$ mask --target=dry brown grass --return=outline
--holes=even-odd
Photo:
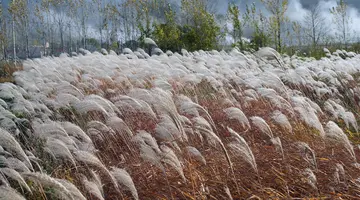
[[[0,61],[0,83],[10,82],[14,82],[13,75],[14,72],[23,70],[23,66],[21,62],[15,63],[17,64],[10,62]]]
[[[97,155],[107,167],[114,166],[126,169],[132,177],[139,194],[140,199],[215,199],[229,199],[225,191],[226,186],[229,190],[233,199],[359,199],[360,190],[354,183],[356,178],[360,177],[360,169],[353,167],[351,159],[340,145],[329,142],[320,137],[317,131],[300,122],[295,118],[289,118],[293,127],[293,133],[289,133],[271,122],[269,115],[274,109],[265,101],[257,101],[242,109],[246,116],[260,116],[268,122],[274,134],[281,138],[285,154],[283,158],[272,145],[265,141],[259,130],[254,129],[246,131],[234,121],[227,120],[222,110],[227,106],[221,104],[221,95],[208,95],[212,93],[217,94],[206,82],[202,82],[192,91],[185,91],[180,89],[175,89],[175,93],[181,93],[192,96],[197,95],[199,104],[206,108],[212,117],[217,127],[217,133],[225,145],[230,141],[229,133],[224,127],[229,126],[242,135],[248,143],[254,154],[258,169],[258,174],[242,159],[234,152],[230,151],[230,157],[235,171],[231,171],[224,155],[220,148],[211,146],[205,142],[201,143],[198,138],[190,136],[188,143],[177,142],[181,148],[190,145],[196,147],[206,159],[207,166],[197,162],[183,152],[175,152],[183,163],[184,172],[186,179],[185,183],[178,174],[168,166],[164,172],[141,159],[139,150],[129,151],[121,137],[110,139],[104,142],[97,141],[93,138],[94,144],[99,151]],[[311,167],[304,159],[296,146],[299,141],[307,143],[316,153],[316,158],[318,169],[313,171],[317,178],[317,190],[311,187],[302,173],[305,169]],[[123,113],[125,122],[135,132],[139,130],[145,130],[154,135],[155,123],[139,113],[130,113]],[[79,173],[88,174],[86,166],[79,166],[77,170],[65,165],[52,171],[53,176],[70,180],[74,183],[83,191],[83,187],[79,179]],[[103,179],[106,199],[131,199],[131,194],[127,191],[122,191],[122,196],[115,191],[109,180]],[[339,184],[334,181],[335,163],[340,163],[344,165],[346,175]],[[94,119],[104,121],[103,117],[94,113],[87,116],[66,116],[70,121],[81,117],[85,122]],[[101,89],[105,92],[109,83],[105,82]],[[360,151],[356,148],[357,159],[360,159]],[[87,199],[96,199],[87,193]],[[324,122],[328,119],[324,116],[320,116]],[[69,112],[62,114],[71,115],[76,114]],[[75,122],[83,127],[85,123]],[[110,88],[117,87],[109,84]],[[126,88],[122,91],[126,94]]]

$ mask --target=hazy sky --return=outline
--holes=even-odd
[[[336,6],[336,0],[289,0],[288,12],[286,13],[290,20],[301,21],[308,11],[308,8],[314,6],[319,2],[322,14],[326,19],[326,23],[333,29],[335,28],[334,24],[332,21],[332,17],[330,13],[329,14],[329,9]],[[255,2],[258,8],[264,10],[264,8],[259,0],[213,0],[216,5],[214,6],[218,13],[222,13],[222,14],[226,13],[228,2],[233,2],[239,5],[239,6],[243,12],[246,4],[250,4]],[[345,0],[349,6],[349,14],[352,20],[352,26],[353,31],[360,33],[360,0]],[[179,0],[170,0],[179,5],[181,1]],[[2,0],[5,4],[11,0]],[[35,0],[30,0],[30,2],[35,2]],[[117,0],[120,2],[123,0]]]

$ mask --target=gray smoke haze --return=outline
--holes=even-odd
[[[286,14],[290,20],[295,21],[301,22],[308,11],[309,8],[315,6],[319,3],[323,17],[326,19],[326,24],[328,24],[331,29],[331,33],[334,34],[335,32],[335,25],[332,20],[332,16],[328,10],[336,5],[336,0],[289,0],[288,10]],[[247,4],[249,5],[254,2],[256,4],[257,8],[263,10],[265,14],[266,12],[260,0],[210,0],[211,4],[211,9],[219,14],[225,14],[227,10],[228,4],[230,2],[237,4],[244,13]],[[353,33],[360,33],[360,0],[346,0],[349,6],[348,11],[350,18],[352,19],[350,27],[351,27]],[[170,0],[172,4],[177,6],[179,9],[181,2],[180,0]],[[91,26],[95,26],[93,25],[96,24],[96,17],[94,16],[89,22]],[[2,0],[2,3],[6,6],[11,0]],[[30,2],[34,2],[34,4],[38,1],[34,0],[30,0]],[[120,4],[123,0],[117,0]]]

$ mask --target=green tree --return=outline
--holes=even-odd
[[[3,58],[6,58],[6,49],[7,45],[6,24],[5,17],[3,11],[3,2],[0,0],[0,45]]]
[[[184,21],[184,25],[182,28],[182,35],[183,47],[191,51],[202,49],[205,50],[216,49],[218,45],[219,37],[222,36],[219,25],[216,23],[215,19],[214,14],[207,12],[207,0],[182,0],[182,8]]]
[[[304,28],[305,34],[310,40],[313,47],[311,48],[315,48],[320,41],[323,40],[329,30],[328,26],[325,22],[325,18],[323,17],[322,17],[320,8],[319,3],[317,5],[309,9],[309,11],[306,15],[304,19]]]
[[[12,1],[9,7],[9,11],[12,15],[14,19],[16,26],[17,31],[18,29],[19,36],[22,35],[25,41],[25,46],[24,44],[25,50],[25,55],[27,59],[29,56],[29,31],[30,33],[29,26],[29,19],[30,15],[28,7],[28,1],[26,0],[15,0],[17,1]]]
[[[243,35],[243,27],[245,24],[240,21],[240,10],[238,6],[234,4],[229,4],[227,14],[228,18],[232,24],[233,26],[233,28],[231,32],[230,30],[230,35],[233,37],[235,45],[239,43],[240,49],[244,49],[242,37]],[[246,22],[245,19],[244,22]]]
[[[288,19],[285,15],[288,5],[288,0],[261,0],[261,1],[269,12],[272,14],[269,21],[271,30],[274,35],[274,41],[277,51],[281,52],[282,48],[282,39],[283,27],[284,23],[288,21]]]
[[[253,32],[251,46],[253,49],[257,50],[261,47],[263,47],[269,45],[270,41],[270,37],[269,28],[268,24],[269,24],[267,19],[261,11],[261,10],[257,11],[255,3],[254,3],[250,5],[252,6],[246,5],[246,11],[244,20],[248,21],[249,26],[253,29]]]
[[[176,23],[175,19],[176,15],[176,12],[172,10],[170,6],[169,6],[168,10],[165,11],[165,23],[161,24],[155,24],[154,26],[154,30],[152,33],[153,38],[161,49],[175,51],[179,51],[181,47],[181,32],[179,27]]]
[[[351,20],[350,22],[350,17],[347,10],[349,8],[348,7],[347,3],[343,0],[339,0],[337,3],[337,6],[330,9],[330,12],[333,16],[333,20],[334,22],[337,26],[337,34],[340,41],[344,45],[345,49],[347,47],[348,39],[350,36],[350,26]]]
[[[292,32],[294,33],[296,40],[297,45],[296,43],[296,45],[300,47],[301,45],[302,47],[302,29],[303,29],[300,23],[295,21],[293,22],[292,23]]]

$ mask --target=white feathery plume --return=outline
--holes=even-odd
[[[131,142],[131,138],[133,137],[133,133],[132,132],[125,122],[120,118],[116,116],[115,116],[108,118],[106,124],[110,127],[121,137],[123,141],[126,145],[130,151],[134,150],[133,144]]]
[[[16,158],[12,157],[4,158],[6,157],[0,156],[0,163],[2,163],[7,167],[15,170],[19,172],[30,172],[30,170],[23,162]]]
[[[70,122],[61,122],[61,124],[64,129],[67,133],[75,142],[78,147],[82,150],[90,151],[94,151],[95,148],[90,137],[78,126]]]
[[[345,178],[345,171],[343,165],[339,163],[336,163],[335,166],[335,170],[334,175],[335,183],[338,184],[343,180],[343,181],[347,180]]]
[[[110,113],[114,113],[121,114],[117,107],[110,101],[98,95],[91,94],[91,95],[85,97],[84,100],[85,101],[95,101],[97,103],[106,110],[106,112]]]
[[[0,186],[0,191],[1,197],[0,195],[0,200],[26,200],[26,199],[14,189],[10,187],[4,186]]]
[[[256,127],[270,139],[274,137],[270,127],[269,126],[264,119],[258,116],[252,116],[254,117],[250,117],[250,119],[252,122],[252,124]]]
[[[32,126],[34,129],[34,133],[39,136],[44,138],[51,137],[60,136],[64,137],[68,137],[68,135],[67,133],[61,125],[60,123],[54,122],[50,122],[42,124],[33,124]]]
[[[192,118],[192,120],[194,127],[200,127],[210,130],[208,131],[213,131],[212,127],[209,122],[205,119],[203,117],[199,116],[200,117],[196,117]]]
[[[231,135],[231,136],[236,140],[228,144],[229,147],[239,154],[239,155],[245,162],[249,163],[256,173],[258,173],[257,165],[255,159],[255,158],[248,144],[243,137],[242,137],[236,132],[230,128],[227,128]]]
[[[0,146],[1,146],[6,149],[6,151],[17,158],[22,161],[26,163],[27,168],[32,169],[32,167],[31,163],[29,159],[26,155],[22,148],[15,138],[9,133],[7,131],[0,128]]]
[[[317,185],[316,187],[317,181],[317,179],[315,175],[311,169],[307,168],[306,168],[303,173],[303,175],[304,175],[306,179],[308,184],[314,189],[317,190]]]
[[[182,142],[185,140],[186,142],[188,138],[186,134],[182,134],[177,128],[172,119],[167,115],[161,115],[160,118],[161,121],[157,124],[155,130],[158,137],[164,140],[169,142],[171,141],[178,140]]]
[[[59,195],[61,197],[67,199],[74,200],[74,199],[68,189],[65,187],[57,180],[53,178],[46,174],[42,173],[29,172],[25,172],[21,174],[24,178],[38,183],[43,186],[53,188],[55,193]]]
[[[0,168],[0,173],[4,174],[5,175],[9,178],[14,180],[18,182],[22,189],[23,188],[27,190],[27,191],[31,193],[31,189],[30,188],[27,184],[23,178],[18,172],[13,169],[9,168]]]
[[[150,134],[145,131],[140,131],[134,136],[133,140],[140,145],[140,156],[146,161],[147,161],[156,166],[163,171],[165,171],[163,166],[161,162],[161,156],[160,158],[161,151],[156,141]]]
[[[154,42],[155,41],[150,38],[145,38],[144,41],[145,44],[157,46],[158,45]]]
[[[345,112],[343,116],[343,119],[346,124],[346,125],[349,130],[350,126],[348,125],[352,124],[350,125],[356,130],[354,131],[358,132],[358,126],[357,121],[353,113],[351,112]]]
[[[315,153],[309,146],[307,143],[303,142],[298,142],[296,143],[304,159],[313,167],[317,170],[317,165]]]
[[[59,158],[64,159],[69,161],[74,165],[72,166],[76,166],[76,165],[75,161],[68,147],[60,140],[52,138],[49,138],[46,142],[44,150],[51,154],[52,155],[56,158]]]
[[[244,129],[249,129],[250,127],[250,125],[249,121],[244,113],[238,108],[234,107],[230,107],[223,110],[226,114],[229,119],[233,119],[238,121]]]
[[[82,182],[84,186],[88,193],[100,200],[105,200],[103,192],[99,189],[97,184],[93,182],[86,179],[83,179]]]
[[[61,93],[70,94],[78,98],[78,99],[82,99],[84,96],[82,92],[77,88],[69,83],[64,83],[66,84],[61,84],[55,88],[55,89],[58,94]]]
[[[73,153],[76,160],[78,161],[94,167],[96,167],[101,170],[107,175],[109,176],[116,190],[119,191],[119,189],[118,185],[116,181],[112,175],[102,162],[93,154],[85,151],[77,151]]]
[[[75,185],[68,181],[63,179],[54,179],[56,180],[60,183],[69,191],[72,196],[74,200],[86,200],[86,199],[81,192]]]
[[[330,139],[336,142],[342,143],[347,151],[350,155],[352,159],[356,162],[356,156],[352,145],[349,140],[347,136],[342,130],[335,122],[331,121],[329,121],[326,125],[326,129],[325,136]]]
[[[275,146],[276,150],[277,151],[281,154],[284,159],[284,155],[281,139],[278,137],[273,137],[275,138],[271,138],[271,140],[270,140],[273,145]]]
[[[99,121],[92,121],[88,122],[86,126],[88,128],[86,129],[93,128],[100,131],[100,132],[104,132],[105,133],[110,131],[109,127],[103,123]]]
[[[283,128],[290,133],[292,133],[292,126],[289,121],[287,117],[282,113],[278,110],[277,110],[273,112],[271,117],[274,121],[276,123],[282,127]]]
[[[264,88],[258,88],[257,91],[258,94],[262,97],[269,101],[271,104],[275,106],[279,109],[284,109],[291,113],[293,112],[291,104],[285,99],[281,96],[280,97],[274,89]]]
[[[2,186],[11,187],[10,184],[5,176],[1,173],[0,174],[0,183]],[[0,159],[0,164],[2,164],[1,161],[1,156]]]
[[[196,117],[200,116],[199,112],[197,111],[201,111],[205,116],[211,125],[214,130],[216,130],[216,128],[215,123],[214,123],[212,118],[206,109],[200,105],[191,101],[191,99],[185,96],[181,95],[178,97],[179,99],[178,105],[180,114],[190,115],[191,116]]]
[[[300,115],[300,119],[306,123],[307,125],[316,129],[319,131],[320,136],[324,136],[324,130],[322,125],[317,115],[317,110],[313,108],[313,107],[305,97],[296,96],[291,98],[294,106],[294,110]]]
[[[139,199],[137,191],[135,186],[131,177],[126,170],[118,168],[112,168],[111,171],[111,173],[115,178],[118,182],[120,184],[125,186],[132,194],[135,200],[137,200]]]
[[[75,104],[81,101],[75,96],[71,94],[64,93],[60,93],[58,94],[57,94],[56,98],[56,102],[59,103],[60,107],[71,106],[69,105]]]
[[[172,167],[177,171],[183,180],[184,181],[186,181],[186,179],[184,175],[181,162],[179,160],[173,150],[165,145],[161,145],[160,148],[162,152],[161,151],[162,162],[169,164]]]
[[[127,125],[121,118],[114,116],[107,119],[107,123],[108,127],[112,128],[112,129],[120,134],[122,134],[122,136],[125,142],[128,138],[129,140],[133,135],[132,131],[130,129]]]
[[[99,175],[96,171],[92,170],[90,170],[90,173],[92,177],[93,182],[97,185],[102,194],[104,194],[103,187],[103,183],[102,185],[101,179]]]
[[[64,129],[68,135],[73,137],[80,141],[81,142],[88,143],[92,143],[91,139],[88,136],[80,127],[70,122],[61,122],[61,124]]]
[[[182,115],[180,115],[180,119],[185,129],[185,127],[192,127],[192,123],[190,119]]]
[[[92,138],[95,141],[99,141],[104,142],[105,138],[102,132],[97,129],[93,128],[88,128],[87,131],[87,133],[91,139]]]
[[[205,165],[206,165],[206,161],[204,157],[199,150],[194,147],[190,146],[187,146],[186,148],[187,152],[190,156],[191,157]]]
[[[101,112],[104,116],[108,117],[109,115],[109,113],[99,104],[93,100],[86,100],[73,104],[73,108],[76,109],[74,110],[80,114],[87,114],[88,112],[95,111]]]
[[[225,185],[224,190],[227,195],[229,199],[229,200],[233,200],[233,198],[231,194],[230,189],[226,186]]]

